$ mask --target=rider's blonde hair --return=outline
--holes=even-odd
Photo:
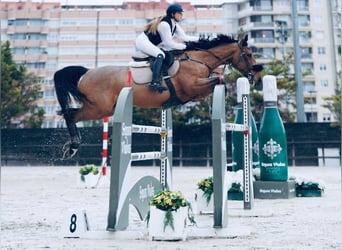
[[[148,23],[144,28],[144,31],[149,33],[153,33],[151,34],[155,35],[157,34],[157,30],[158,26],[161,21],[165,16],[161,16],[157,18]]]

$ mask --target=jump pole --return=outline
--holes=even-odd
[[[107,165],[108,149],[108,117],[105,117],[103,120],[103,138],[102,155],[102,165],[101,163],[102,169],[102,176],[106,176]]]

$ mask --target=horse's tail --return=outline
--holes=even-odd
[[[58,101],[61,107],[61,113],[64,114],[69,108],[69,104],[71,100],[70,95],[74,97],[76,100],[81,102],[86,96],[80,92],[77,87],[79,80],[88,70],[87,68],[80,66],[69,66],[55,72],[54,77],[55,90],[56,92]]]

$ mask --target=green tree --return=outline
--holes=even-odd
[[[333,126],[341,126],[341,83],[341,73],[340,71],[337,75],[338,77],[335,91],[335,95],[333,95],[329,97],[324,98],[325,102],[324,106],[323,104],[322,106],[325,108],[329,109],[329,111],[333,114],[334,118],[337,121],[332,123]]]
[[[39,82],[39,78],[31,73],[28,73],[26,67],[21,65],[17,65],[14,61],[10,49],[10,44],[8,41],[1,45],[1,128],[12,127],[40,127],[44,118],[44,110],[37,107],[36,102],[39,98],[40,87]]]

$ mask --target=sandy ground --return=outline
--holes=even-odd
[[[228,201],[228,229],[234,230],[242,227],[248,229],[249,233],[237,237],[188,239],[184,241],[171,242],[167,241],[150,241],[146,239],[135,240],[122,238],[96,237],[64,238],[63,231],[65,218],[69,218],[71,211],[86,210],[91,231],[106,232],[109,195],[108,183],[103,182],[104,186],[93,189],[88,189],[77,187],[78,168],[74,167],[2,167],[1,172],[1,249],[78,249],[82,250],[91,249],[161,249],[165,250],[186,249],[194,250],[205,249],[311,249],[319,250],[328,249],[342,249],[341,208],[341,173],[339,167],[289,167],[289,175],[297,175],[322,179],[325,184],[325,192],[322,197],[314,198],[300,198],[267,200],[255,199],[253,210],[244,210],[242,201]],[[212,174],[212,168],[173,168],[173,189],[182,191],[187,198],[194,204],[194,196],[196,184],[199,180]],[[130,225],[128,230],[146,230],[146,223],[139,220],[136,209],[130,208]],[[147,174],[157,176],[160,168],[143,168],[135,167],[132,172],[135,179]],[[208,215],[196,215],[198,220],[212,226],[212,217]]]

